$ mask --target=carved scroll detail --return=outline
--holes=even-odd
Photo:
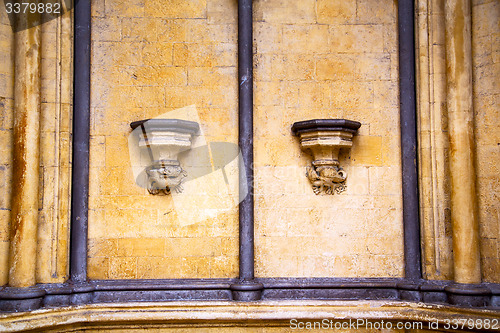
[[[346,190],[346,183],[347,175],[345,171],[340,167],[336,166],[315,166],[313,161],[312,166],[307,167],[307,171],[306,175],[311,183],[312,184],[313,192],[317,195],[323,192],[327,194],[339,194]]]

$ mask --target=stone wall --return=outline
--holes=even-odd
[[[403,259],[398,84],[397,19],[396,4],[392,1],[359,1],[353,2],[309,0],[305,1],[257,1],[255,5],[254,24],[255,54],[255,144],[256,208],[256,276],[348,277],[403,276]],[[341,153],[341,164],[348,173],[347,190],[339,195],[315,195],[305,175],[306,166],[311,163],[311,156],[300,151],[299,140],[292,135],[290,128],[293,122],[319,118],[345,118],[361,122],[362,126],[353,141],[352,151]]]
[[[380,3],[359,0],[354,4],[319,1],[256,2],[254,18],[255,78],[256,274],[260,276],[401,276],[403,272],[397,72],[397,44],[396,9],[393,0]],[[209,0],[186,6],[180,3],[165,5],[160,1],[137,1],[126,6],[117,1],[95,2],[93,7],[91,169],[89,240],[89,276],[96,279],[117,278],[193,278],[237,276],[237,211],[233,209],[214,218],[184,226],[173,208],[175,199],[150,195],[134,183],[130,168],[127,144],[130,122],[165,115],[171,110],[195,104],[207,141],[237,142],[236,55],[236,9],[233,1]],[[315,196],[304,174],[311,157],[300,151],[298,142],[290,133],[292,122],[313,118],[348,118],[363,123],[351,154],[342,154],[342,162],[349,175],[347,192],[337,196]]]
[[[215,0],[188,2],[143,1],[139,0],[131,2],[95,0],[93,4],[91,125],[89,225],[89,278],[96,279],[174,278],[207,278],[236,277],[238,270],[238,217],[236,205],[224,208],[214,206],[206,209],[201,207],[202,200],[216,199],[218,195],[216,187],[191,193],[190,202],[179,209],[179,196],[153,196],[135,183],[132,172],[128,146],[129,124],[134,121],[158,117],[171,118],[186,116],[181,110],[174,116],[168,112],[191,105],[204,135],[199,141],[237,143],[237,25],[237,4],[230,0]],[[212,207],[212,216],[205,216]]]
[[[396,5],[393,1],[259,0],[254,2],[255,132],[255,185],[256,275],[260,277],[402,277],[403,267]],[[197,143],[237,142],[237,2],[226,0],[186,2],[97,0],[93,3],[89,242],[89,275],[90,279],[181,278],[237,277],[238,271],[238,215],[236,205],[211,210],[200,203],[204,197],[215,201],[220,195],[216,187],[190,194],[195,205],[180,211],[174,196],[153,196],[135,183],[130,163],[128,140],[130,121],[167,116],[187,106],[202,127]],[[68,274],[68,253],[71,143],[72,13],[44,23],[41,28],[40,99],[40,175],[38,208],[36,283],[64,282]],[[440,1],[418,1],[418,36],[417,40],[419,87],[419,139],[422,231],[425,276],[432,279],[453,279],[453,258],[450,219],[446,82],[444,6]],[[483,281],[500,283],[499,172],[498,168],[499,142],[498,100],[500,7],[497,1],[472,1],[472,39],[473,89],[478,210],[480,227]],[[300,150],[298,141],[289,130],[293,122],[317,118],[346,118],[362,122],[351,151],[341,153],[340,163],[348,173],[347,190],[339,195],[314,195],[304,172],[312,157]],[[8,283],[12,183],[12,162],[14,113],[14,34],[4,11],[0,15],[0,286]]]

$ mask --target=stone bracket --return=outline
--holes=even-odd
[[[347,173],[339,164],[338,156],[340,149],[350,149],[352,145],[352,138],[360,127],[361,123],[354,121],[343,119],[317,119],[304,121],[294,123],[292,127],[293,134],[299,137],[302,150],[310,152],[313,156],[313,160],[311,166],[307,167],[306,175],[312,185],[313,191],[316,195],[323,193],[331,195],[336,193],[339,194],[346,190],[346,185]]]
[[[182,168],[178,159],[178,153],[191,149],[193,136],[199,131],[199,124],[195,122],[177,119],[147,119],[130,123],[134,135],[139,136],[138,144],[141,149],[147,150],[149,158],[149,164],[142,173],[144,177],[138,177],[138,184],[146,187],[151,195],[161,194],[170,194],[172,190],[178,192],[182,192],[182,182],[188,173]],[[142,184],[142,179],[145,179],[146,184]]]

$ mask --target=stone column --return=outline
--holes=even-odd
[[[37,246],[37,260],[36,277],[37,283],[63,283],[69,276],[69,232],[71,189],[71,155],[72,111],[73,39],[72,35],[73,27],[72,15],[73,11],[66,8],[65,13],[45,22],[41,25],[42,35],[41,62],[40,74],[42,82],[47,83],[41,85],[40,92],[41,97],[40,130],[40,179],[44,179],[40,186],[40,192],[43,198],[40,203],[39,210]]]
[[[448,133],[446,67],[444,0],[418,0],[417,5],[416,63],[417,67],[417,103],[418,129],[420,209],[424,279],[453,279],[452,236],[447,230],[451,230],[451,222],[449,217],[450,207],[449,150]]]
[[[470,0],[447,0],[445,4],[445,8],[447,79],[447,98],[450,150],[451,198],[451,212],[453,235],[454,273],[454,280],[459,283],[481,283],[479,239],[479,229],[477,215],[477,208],[475,182],[473,109],[471,35],[471,5]]]
[[[13,287],[27,287],[35,284],[36,256],[39,186],[39,149],[40,133],[39,129],[40,107],[40,70],[41,38],[40,15],[34,14],[18,15],[17,30],[15,37],[15,54],[14,133],[13,186],[12,207],[10,241],[9,285]]]

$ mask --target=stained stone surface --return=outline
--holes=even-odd
[[[489,282],[500,283],[500,152],[500,116],[499,112],[500,98],[500,27],[499,23],[500,13],[500,3],[494,0],[488,1],[473,0],[472,5],[472,39],[473,91],[473,100],[474,116],[477,181],[476,185],[479,220],[482,272],[482,279]]]
[[[195,149],[201,140],[206,144],[212,142],[226,142],[234,145],[237,141],[237,55],[237,3],[229,0],[220,1],[168,2],[155,0],[131,2],[126,5],[120,1],[93,1],[92,78],[92,121],[91,134],[89,242],[89,277],[96,279],[184,278],[209,278],[236,277],[238,270],[238,217],[236,205],[223,202],[222,187],[214,186],[189,190],[189,183],[183,183],[182,194],[158,195],[153,196],[135,183],[131,165],[127,138],[130,133],[129,123],[143,119],[156,118],[175,118],[199,122],[201,130],[199,136],[193,139],[193,151],[181,152],[179,158],[183,169],[202,170],[214,167],[202,157],[193,156],[203,148]],[[168,116],[168,112],[192,105],[196,119]],[[202,181],[220,185],[214,177],[224,177],[219,170]],[[226,174],[231,179],[237,174]]]
[[[327,276],[334,277],[403,276],[403,268],[396,5],[393,1],[286,1],[255,1],[254,6],[255,198],[256,272],[257,276]],[[238,214],[236,206],[221,210],[208,217],[206,210],[175,211],[175,202],[166,196],[154,197],[135,184],[128,156],[127,138],[131,121],[150,118],[194,104],[205,141],[237,143],[237,2],[228,0],[172,1],[149,0],[117,1],[92,1],[92,77],[89,224],[89,278],[100,279],[237,277],[238,271]],[[51,21],[42,27],[41,88],[39,219],[37,241],[36,281],[41,283],[65,281],[67,274],[71,133],[71,16]],[[446,105],[446,82],[444,16],[438,1],[418,0],[419,17],[432,24],[428,27],[418,24],[418,101],[423,262],[427,278],[452,279],[453,257],[451,251],[449,153]],[[500,133],[498,117],[499,37],[500,6],[496,0],[473,0],[472,9],[473,122],[479,230],[482,280],[500,283],[499,172],[498,168]],[[297,140],[289,133],[293,122],[317,118],[342,118],[359,120],[362,124],[351,151],[339,156],[349,175],[347,191],[338,196],[313,195],[304,171],[311,158],[300,151]],[[14,110],[14,35],[4,10],[0,13],[0,286],[8,282],[12,183],[12,161]],[[220,192],[214,188],[193,196],[194,202],[220,199]]]
[[[333,276],[403,276],[403,258],[399,121],[396,6],[393,1],[358,1],[352,3],[332,1],[260,1],[255,4],[254,33],[256,53],[255,84],[255,106],[256,272],[258,276],[322,277]],[[351,119],[362,123],[350,151],[340,151],[339,162],[348,175],[345,191],[338,195],[315,195],[306,176],[306,168],[311,162],[311,156],[301,150],[298,138],[292,135],[291,126],[295,122],[310,119]]]

